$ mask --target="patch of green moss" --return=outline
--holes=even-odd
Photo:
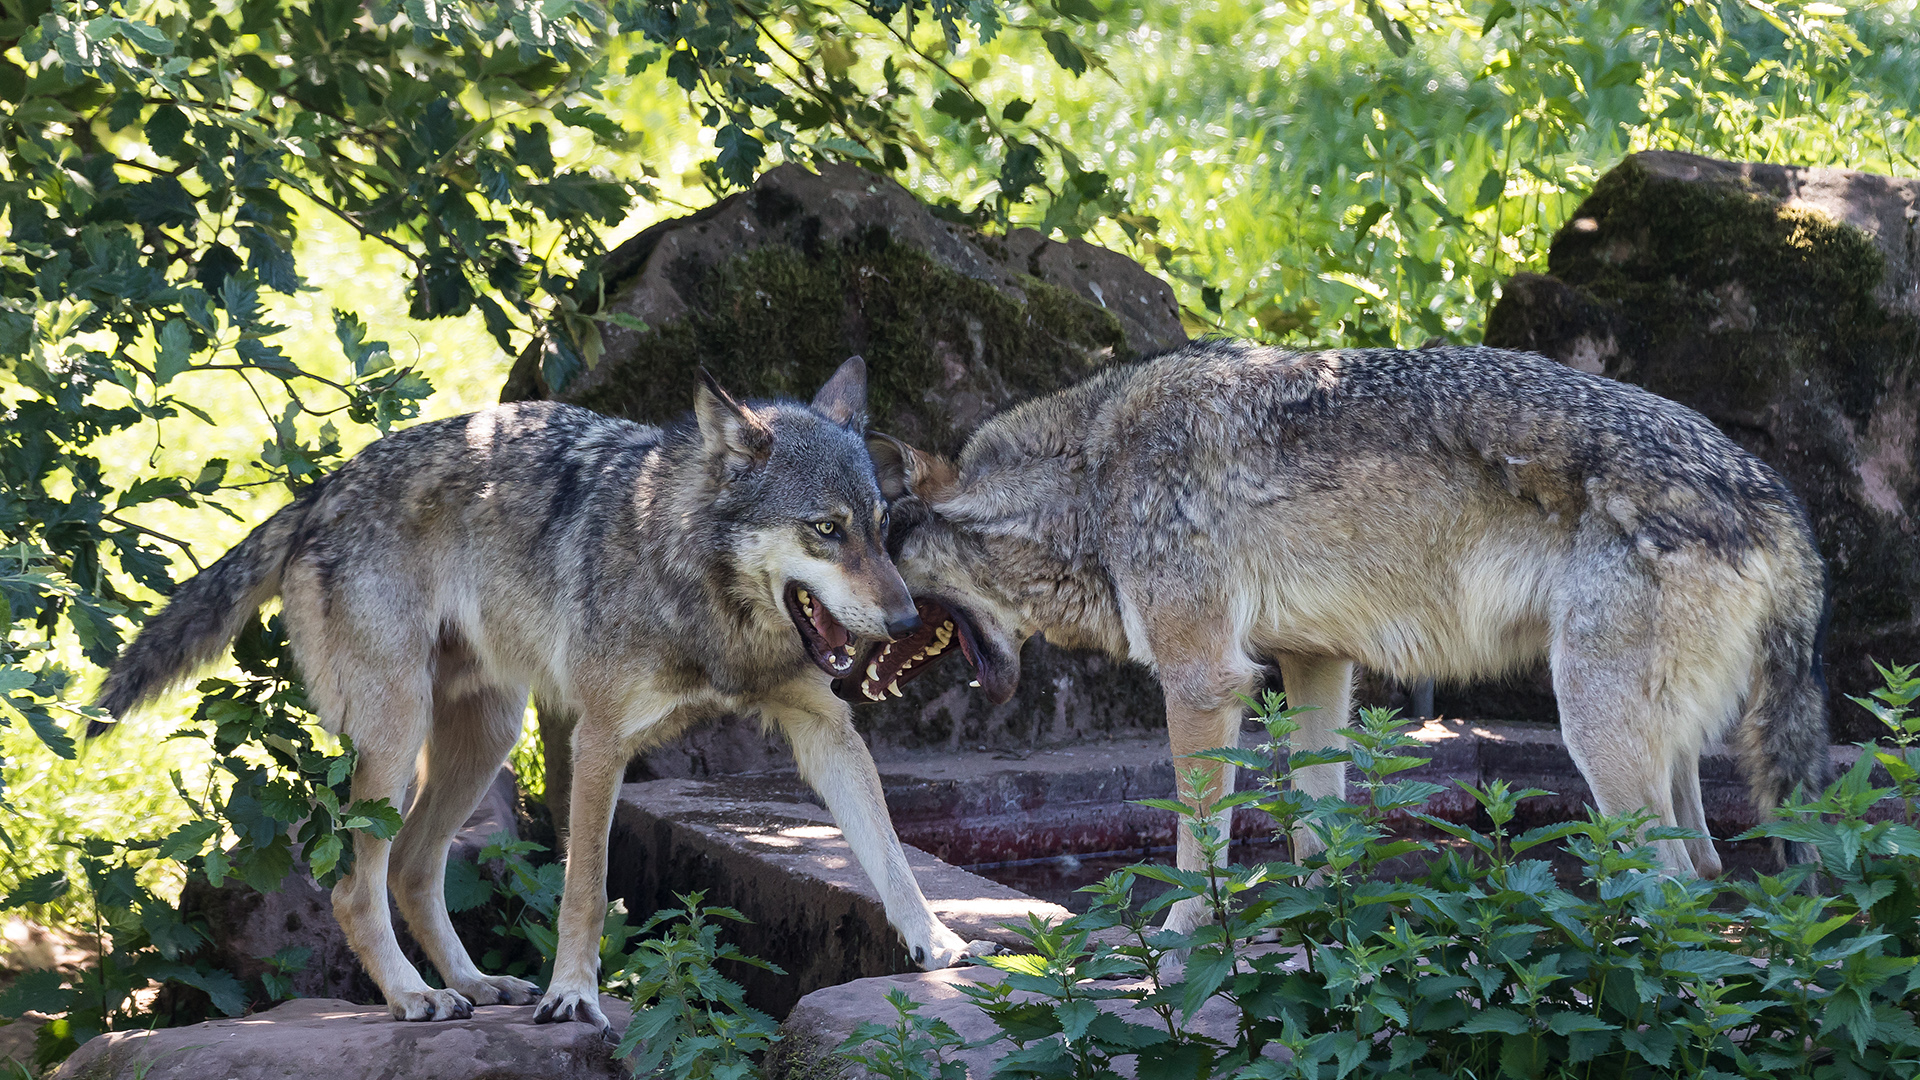
[[[915,416],[929,449],[955,451],[965,434],[928,389],[949,385],[956,363],[974,372],[990,371],[1022,397],[1059,390],[1127,351],[1121,325],[1108,311],[1065,290],[1032,278],[1019,279],[1025,303],[987,283],[958,274],[875,228],[837,245],[766,247],[715,266],[670,267],[669,272],[691,311],[685,318],[653,328],[616,367],[567,400],[609,413],[655,423],[688,410],[701,365],[736,393],[805,399],[851,354],[865,355],[870,369],[869,412],[882,427],[895,416]]]
[[[1686,342],[1686,363],[1662,364],[1634,372],[1635,381],[1676,400],[1719,403],[1731,410],[1757,409],[1786,380],[1808,370],[1822,371],[1846,414],[1862,422],[1894,370],[1911,359],[1913,327],[1888,317],[1875,294],[1885,272],[1884,258],[1867,233],[1813,210],[1789,206],[1763,192],[1734,186],[1657,178],[1630,158],[1603,177],[1575,219],[1556,236],[1549,264],[1554,276],[1616,306],[1641,340],[1639,347]]]
[[[1630,158],[1603,178],[1553,244],[1550,271],[1578,294],[1541,301],[1542,309],[1505,314],[1500,333],[1537,332],[1562,343],[1583,330],[1555,324],[1567,310],[1618,340],[1619,353],[1607,372],[1698,409],[1785,475],[1806,506],[1830,575],[1833,624],[1827,650],[1835,735],[1847,739],[1873,736],[1872,721],[1840,695],[1865,693],[1879,683],[1868,659],[1915,660],[1914,597],[1920,594],[1920,550],[1909,531],[1859,503],[1855,448],[1876,404],[1906,385],[1920,360],[1920,329],[1911,318],[1885,310],[1877,293],[1887,267],[1882,252],[1866,232],[1752,187],[1661,179]],[[1490,320],[1488,342],[1499,339]]]

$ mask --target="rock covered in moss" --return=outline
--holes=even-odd
[[[1781,472],[1806,504],[1831,575],[1834,620],[1826,649],[1837,739],[1876,735],[1870,718],[1841,695],[1862,694],[1880,683],[1870,662],[1920,662],[1920,343],[1920,183],[1843,170],[1732,163],[1670,151],[1634,154],[1602,178],[1553,241],[1548,276],[1520,275],[1510,282],[1488,321],[1486,344],[1538,351],[1572,366],[1634,383],[1703,412],[1731,437]]]
[[[1187,341],[1170,287],[1122,255],[1076,240],[1054,242],[1029,229],[991,237],[942,220],[898,184],[852,165],[827,165],[815,173],[793,164],[769,171],[752,187],[693,215],[652,226],[611,253],[604,271],[603,354],[590,372],[572,374],[562,352],[541,341],[521,355],[502,399],[555,398],[644,422],[660,423],[688,412],[702,365],[736,394],[806,398],[851,354],[868,360],[872,426],[927,449],[955,453],[970,431],[1007,405],[1070,385],[1107,364],[1174,347]],[[883,745],[1016,749],[1164,727],[1161,694],[1146,671],[1103,658],[1071,655],[1036,641],[1025,653],[1019,694],[998,708],[968,688],[965,664],[948,663],[903,688],[906,698],[856,712]],[[781,749],[744,724],[727,720],[654,751],[629,778],[696,776],[779,767]]]
[[[660,223],[622,245],[607,259],[604,317],[629,316],[646,327],[602,321],[603,354],[595,368],[554,386],[554,351],[539,342],[519,359],[502,400],[551,397],[648,422],[660,422],[688,411],[701,365],[738,393],[805,398],[850,354],[864,355],[870,371],[873,426],[932,449],[952,451],[980,421],[1014,401],[1069,385],[1106,363],[1171,348],[1186,341],[1170,287],[1123,256],[1078,240],[1054,242],[1029,229],[991,237],[942,221],[897,183],[850,165],[827,165],[817,173],[789,164],[766,173],[754,186],[691,216]]]

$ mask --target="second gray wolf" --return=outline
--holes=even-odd
[[[888,514],[864,440],[866,369],[858,357],[845,363],[810,404],[736,401],[708,378],[691,419],[665,431],[550,402],[510,405],[411,428],[375,442],[181,587],[110,670],[99,704],[117,718],[218,655],[257,608],[277,594],[306,691],[327,730],[351,736],[358,754],[351,795],[400,804],[418,765],[419,789],[392,844],[358,832],[352,871],[334,890],[334,909],[351,945],[399,1020],[466,1017],[474,1005],[530,1002],[540,989],[518,978],[482,974],[454,934],[443,899],[447,846],[498,771],[520,732],[530,690],[545,708],[574,715],[570,823],[555,969],[535,1018],[608,1024],[597,1003],[609,825],[625,763],[636,750],[717,713],[757,714],[789,738],[801,773],[824,799],[915,961],[928,969],[953,964],[971,948],[937,919],[917,885],[885,810],[877,770],[829,678],[850,673],[867,646],[917,629],[916,606],[884,548]],[[447,986],[432,989],[399,950],[389,915],[389,884],[403,916]]]
[[[1162,684],[1175,758],[1233,743],[1263,662],[1277,662],[1290,705],[1309,706],[1294,748],[1338,746],[1356,662],[1399,679],[1474,680],[1549,661],[1567,746],[1604,812],[1649,808],[1660,823],[1706,831],[1697,768],[1702,745],[1731,728],[1756,800],[1768,807],[1799,784],[1818,791],[1828,777],[1827,721],[1820,649],[1826,615],[1825,573],[1802,509],[1781,478],[1695,412],[1641,390],[1527,354],[1480,348],[1295,352],[1219,340],[1190,346],[1008,410],[974,432],[956,462],[880,437],[869,442],[895,513],[894,555],[929,624],[951,620],[981,686],[998,702],[1012,696],[1023,642],[1033,636],[1148,664]],[[871,651],[842,693],[872,699],[943,652],[927,630]],[[1661,839],[1656,848],[1673,871],[1718,874],[1712,841]],[[1296,773],[1295,783],[1315,795],[1344,795],[1343,768],[1322,765]],[[1178,865],[1199,868],[1198,843],[1182,835]],[[1232,779],[1221,766],[1208,797]],[[1170,925],[1198,917],[1191,904]]]

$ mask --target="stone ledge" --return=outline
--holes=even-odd
[[[891,816],[902,839],[954,864],[977,865],[1059,855],[1131,851],[1172,845],[1175,819],[1171,813],[1132,805],[1132,800],[1171,797],[1175,782],[1170,752],[1163,739],[1130,739],[1066,750],[1039,751],[1019,758],[1005,753],[893,755],[880,763]],[[1520,827],[1584,817],[1592,796],[1554,726],[1519,722],[1434,719],[1410,730],[1432,760],[1396,778],[1440,782],[1450,789],[1430,802],[1427,812],[1448,820],[1471,823],[1478,806],[1453,780],[1481,786],[1500,779],[1517,788],[1539,787],[1555,794],[1525,800],[1519,812]],[[1737,761],[1730,750],[1715,745],[1701,756],[1703,802],[1715,836],[1735,836],[1759,822]],[[1237,818],[1236,836],[1265,828],[1265,816],[1247,809]],[[1859,753],[1856,747],[1836,746],[1831,750],[1835,771],[1849,768]],[[1243,769],[1238,786],[1244,790],[1256,782]],[[1243,746],[1262,735],[1247,734]]]
[[[616,810],[610,849],[609,893],[624,898],[630,911],[644,913],[679,904],[674,894],[703,889],[706,904],[736,907],[753,922],[727,928],[726,936],[748,953],[782,965],[786,976],[738,966],[729,971],[756,1006],[779,1016],[809,991],[854,979],[912,970],[908,956],[885,919],[880,899],[825,809],[809,801],[811,793],[795,777],[734,777],[724,784],[671,779],[623,786]],[[921,888],[942,920],[962,937],[1014,944],[1020,939],[998,925],[1036,914],[1049,919],[1065,918],[1068,911],[950,865],[912,846],[905,850]]]

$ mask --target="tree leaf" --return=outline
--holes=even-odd
[[[1058,66],[1076,76],[1084,74],[1088,68],[1088,59],[1084,50],[1060,30],[1043,30],[1042,37],[1045,45]]]
[[[969,94],[957,88],[948,88],[936,96],[931,105],[937,111],[966,123],[986,116],[986,107]]]

